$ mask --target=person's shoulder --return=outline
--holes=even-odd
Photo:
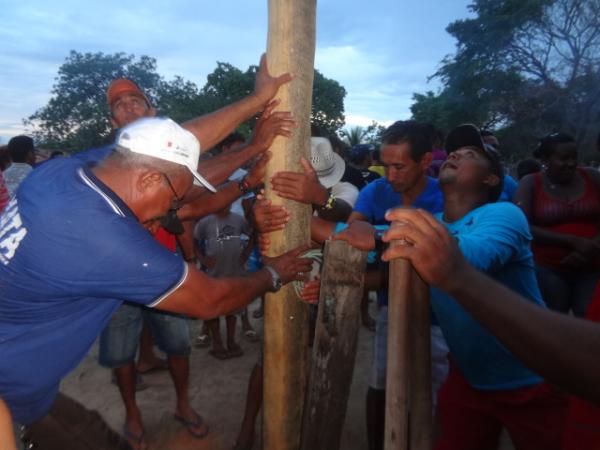
[[[510,226],[508,227],[528,230],[529,228],[528,222],[523,210],[513,203],[509,202],[497,202],[493,203],[489,203],[480,207],[475,210],[475,215],[479,221],[485,220],[498,226]]]
[[[517,181],[510,175],[508,174],[504,176],[504,182],[509,184],[512,185],[516,185],[517,183]]]
[[[110,143],[100,146],[91,148],[75,153],[69,158],[83,163],[96,162],[100,162],[108,156],[113,152],[115,147],[114,143]]]

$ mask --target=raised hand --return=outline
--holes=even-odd
[[[285,73],[279,76],[274,77],[269,74],[266,54],[262,54],[260,59],[259,68],[257,73],[255,82],[254,95],[259,99],[266,104],[270,100],[276,95],[280,87],[281,86],[289,82],[293,79],[293,75],[289,73]]]

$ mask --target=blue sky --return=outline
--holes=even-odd
[[[106,0],[101,2],[20,0],[5,0],[2,7],[0,85],[0,143],[5,143],[10,137],[24,132],[22,120],[47,103],[58,69],[70,51],[115,53],[122,52],[139,56],[144,54],[156,58],[159,73],[168,79],[178,74],[202,87],[219,60],[243,69],[256,62],[266,47],[267,31],[267,0],[205,1],[178,0],[133,2]],[[469,16],[466,0],[423,0],[419,2],[400,0],[321,0],[317,6],[317,44],[315,65],[325,76],[335,79],[346,88],[345,111],[347,125],[367,125],[372,120],[385,123],[409,117],[412,93],[438,88],[436,81],[427,82],[427,77],[435,71],[441,59],[454,51],[455,42],[444,30],[451,21]]]

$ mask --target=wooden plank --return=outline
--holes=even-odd
[[[291,285],[274,294],[267,295],[265,300],[263,419],[263,449],[274,450],[298,449],[300,445],[301,427],[307,375],[308,306],[298,300]],[[277,75],[286,72],[292,72],[296,78],[291,83],[281,88],[277,96],[281,101],[278,109],[291,111],[299,125],[291,139],[276,139],[272,147],[273,157],[268,166],[267,181],[274,173],[285,170],[301,171],[300,156],[309,158],[310,140],[310,124],[315,38],[315,0],[294,1],[290,0],[269,0],[268,62],[270,73]],[[267,182],[266,196],[278,204],[284,203],[294,218],[283,231],[271,235],[271,255],[278,255],[299,245],[310,243],[310,206],[283,200],[274,195]]]
[[[328,241],[325,246],[319,307],[316,327],[312,361],[302,433],[302,450],[335,450],[339,449],[354,367],[358,335],[361,323],[360,302],[363,292],[363,277],[367,259],[367,253],[356,249],[343,241]]]

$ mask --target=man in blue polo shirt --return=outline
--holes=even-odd
[[[423,124],[412,121],[398,121],[385,130],[382,136],[382,144],[380,152],[380,158],[385,168],[386,176],[370,183],[361,190],[356,204],[348,222],[360,220],[369,222],[373,225],[389,225],[384,215],[389,209],[403,205],[421,208],[434,213],[442,210],[442,196],[437,180],[426,175],[432,159],[432,144],[428,131]],[[385,376],[387,365],[387,303],[388,297],[386,288],[379,288],[378,293],[379,312],[376,323],[372,374],[366,400],[367,427],[369,450],[383,449],[383,438],[385,407]],[[441,334],[437,340],[434,334],[432,342],[441,346],[441,371],[445,374],[445,348]],[[371,267],[381,274],[387,272],[387,265],[376,263]],[[367,272],[365,285],[372,276]],[[434,327],[433,334],[439,332]]]
[[[60,424],[68,421],[56,410],[46,417],[57,395],[60,380],[81,361],[104,326],[123,301],[202,318],[211,318],[242,307],[254,298],[270,289],[274,290],[310,269],[310,262],[296,257],[303,249],[287,253],[270,261],[270,266],[244,278],[212,279],[157,243],[148,232],[156,228],[168,210],[176,208],[191,187],[193,179],[212,188],[197,172],[200,145],[193,135],[168,119],[145,118],[123,129],[116,143],[116,151],[97,166],[87,166],[72,158],[55,159],[38,168],[24,181],[0,218],[0,374],[0,396],[8,405],[16,422],[27,425],[47,421]],[[73,442],[65,442],[63,448],[84,448]],[[84,432],[70,438],[87,439]]]

